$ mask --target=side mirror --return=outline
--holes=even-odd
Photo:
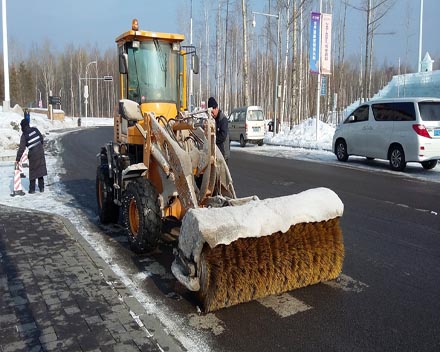
[[[192,54],[192,69],[194,74],[198,74],[199,72],[199,59],[197,55],[198,54],[194,54],[193,56]]]
[[[347,118],[347,122],[352,123],[350,122],[355,122],[355,116],[354,115],[350,115],[348,119]]]
[[[126,53],[121,53],[119,56],[119,73],[122,74],[127,74],[128,72],[128,54]]]

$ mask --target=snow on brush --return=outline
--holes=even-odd
[[[325,221],[342,216],[344,208],[343,203],[333,190],[321,187],[307,190],[300,193],[286,196],[261,200],[254,200],[242,205],[218,208],[199,208],[189,210],[183,220],[179,240],[179,247],[188,259],[192,257],[198,262],[204,243],[207,242],[211,248],[221,244],[227,245],[240,238],[257,237],[266,236],[278,232],[285,232],[292,226],[299,223],[305,223]]]

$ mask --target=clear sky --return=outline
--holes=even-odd
[[[184,32],[189,28],[190,0],[70,0],[6,0],[9,47],[9,53],[25,52],[34,44],[41,43],[48,38],[57,50],[62,50],[67,44],[98,46],[105,49],[114,47],[114,40],[117,35],[129,29],[133,18],[138,18],[141,29],[163,32]],[[415,67],[418,58],[419,20],[420,0],[396,0],[396,4],[383,20],[377,33],[395,33],[376,36],[374,51],[377,62],[382,63],[385,59],[390,64],[397,64],[399,59],[406,61]],[[428,50],[434,59],[440,60],[440,42],[437,38],[439,27],[438,20],[440,16],[440,0],[424,0],[424,24],[422,57]],[[363,48],[365,25],[365,14],[350,8],[348,12],[347,37],[347,54],[358,55]],[[200,10],[202,2],[212,7],[212,21],[214,26],[217,1],[209,0],[192,0],[194,24],[202,14]],[[267,9],[268,0],[249,0],[250,11],[263,11]],[[342,0],[323,1],[325,11],[326,3],[333,3],[334,26]],[[354,5],[358,5],[364,0],[348,0]],[[315,0],[314,11],[319,11],[319,1]],[[10,55],[10,61],[15,60]]]

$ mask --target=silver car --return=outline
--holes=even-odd
[[[431,169],[436,166],[440,157],[440,99],[434,98],[397,98],[393,99],[373,100],[362,104],[356,109],[336,128],[333,138],[333,149],[339,161],[347,161],[350,155],[364,156],[368,159],[378,159],[389,160],[391,169],[401,171],[405,169],[407,162],[419,162],[426,169]]]

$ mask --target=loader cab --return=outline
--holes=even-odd
[[[137,23],[135,19],[132,24],[132,30],[126,32],[116,38],[119,54],[120,88],[120,99],[128,99],[136,102],[141,105],[142,112],[151,111],[168,119],[177,117],[178,112],[187,109],[186,88],[186,61],[184,56],[188,54],[181,45],[184,35],[143,31],[138,29]],[[193,72],[198,68],[198,59],[194,49],[192,58]]]

